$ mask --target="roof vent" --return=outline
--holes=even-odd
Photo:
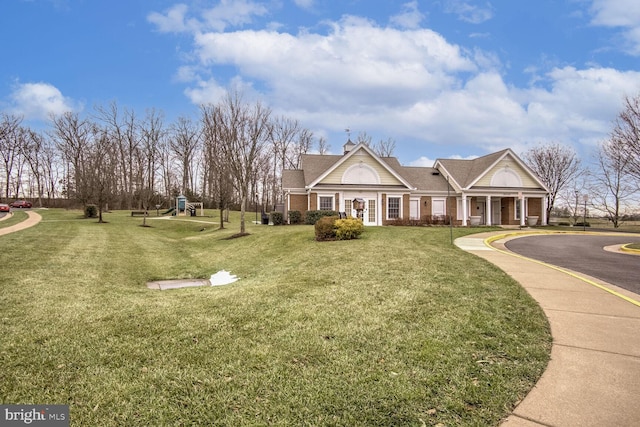
[[[433,174],[432,175],[436,176],[441,174],[439,173],[441,172],[435,171],[431,173]]]

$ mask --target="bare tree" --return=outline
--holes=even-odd
[[[143,166],[140,168],[141,192],[141,202],[147,210],[152,200],[157,194],[156,187],[156,175],[158,171],[162,138],[165,133],[162,114],[154,109],[147,110],[145,120],[140,124],[141,150],[141,158]]]
[[[632,98],[626,97],[624,103],[624,108],[619,114],[614,124],[614,128],[611,134],[611,142],[622,146],[630,158],[629,168],[629,172],[634,175],[640,181],[640,94]]]
[[[52,117],[52,130],[51,135],[68,166],[66,167],[67,175],[65,178],[66,192],[68,196],[77,199],[84,207],[90,202],[92,190],[89,179],[92,173],[88,158],[90,154],[90,142],[92,129],[94,125],[85,119],[80,119],[77,113],[71,112],[66,112],[61,115]]]
[[[138,131],[139,127],[136,116],[134,111],[126,109],[121,113],[115,101],[110,103],[108,108],[100,106],[96,107],[96,117],[104,126],[109,135],[108,136],[109,140],[113,142],[117,150],[118,160],[118,174],[114,177],[118,183],[118,188],[114,191],[120,193],[121,197],[121,203],[129,209],[133,208],[135,191],[140,189],[140,183],[138,179],[140,172],[141,165],[139,161],[141,156],[139,149],[141,139]]]
[[[528,165],[536,174],[546,186],[549,191],[546,210],[547,223],[559,192],[580,174],[580,161],[575,152],[572,148],[556,143],[550,143],[545,145],[540,145],[531,149],[524,154],[523,158]]]
[[[356,144],[363,143],[368,146],[371,146],[372,136],[368,135],[366,131],[363,131],[358,134],[356,141]]]
[[[256,176],[256,169],[259,165],[260,157],[269,137],[270,125],[270,110],[259,102],[252,106],[243,103],[241,95],[236,92],[227,94],[220,105],[221,109],[220,123],[222,140],[223,156],[228,165],[241,201],[240,234],[246,234],[245,216],[247,201]]]
[[[272,204],[276,204],[281,193],[281,181],[280,177],[283,169],[286,169],[287,158],[288,154],[293,146],[301,130],[298,120],[288,118],[281,116],[272,120],[270,128],[269,138],[272,144],[273,162],[272,178],[271,181]]]
[[[318,147],[318,151],[320,155],[325,155],[329,153],[330,151],[330,145],[326,139],[327,138],[321,137],[320,137],[317,142]]]
[[[372,147],[373,151],[380,157],[392,157],[396,146],[395,140],[391,138],[387,138],[386,140],[381,140]]]
[[[39,162],[42,168],[42,174],[47,201],[50,202],[59,196],[58,185],[61,178],[60,159],[59,152],[53,144],[50,138],[46,137],[44,145],[41,152],[41,161]]]
[[[101,129],[96,126],[92,131],[91,145],[86,159],[91,171],[87,178],[91,191],[91,201],[98,207],[98,222],[103,224],[103,212],[108,209],[109,204],[114,198],[116,191],[116,172],[118,168],[120,144],[117,139],[112,139],[110,133],[107,129]]]
[[[190,191],[195,193],[195,173],[193,168],[195,156],[201,140],[201,131],[197,124],[188,117],[180,116],[171,128],[171,133],[169,139],[169,146],[179,163],[182,171],[182,186],[181,190],[184,192]]]
[[[43,166],[44,158],[44,151],[46,148],[45,138],[41,134],[27,128],[22,151],[23,155],[27,162],[34,177],[37,189],[36,193],[39,207],[43,206],[42,201],[42,197],[44,193],[45,176],[45,170]]]
[[[298,138],[288,159],[286,169],[296,169],[300,167],[300,163],[302,155],[307,154],[311,149],[313,145],[313,134],[310,130],[306,129],[302,129],[298,136]]]
[[[233,195],[233,178],[230,171],[229,166],[225,158],[225,151],[223,146],[227,129],[223,124],[224,117],[221,105],[215,105],[210,104],[201,106],[201,115],[203,134],[203,147],[205,165],[204,176],[207,184],[202,186],[209,190],[209,196],[213,200],[215,205],[220,211],[220,229],[224,228],[225,217],[224,212],[229,208]]]
[[[633,199],[637,195],[639,190],[631,171],[632,159],[629,155],[627,141],[614,137],[615,133],[609,141],[600,144],[597,154],[597,163],[600,169],[591,176],[593,181],[590,189],[592,206],[604,212],[615,228],[619,227],[626,208],[638,201]]]
[[[4,197],[9,200],[12,184],[12,175],[14,172],[14,167],[18,161],[21,150],[20,148],[21,130],[20,124],[23,118],[2,113],[0,117],[0,154],[2,158],[2,165],[4,172],[5,185],[4,192]]]

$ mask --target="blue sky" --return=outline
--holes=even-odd
[[[197,117],[200,103],[217,102],[228,88],[240,89],[247,99],[262,99],[275,113],[298,119],[302,125],[328,140],[332,152],[339,153],[349,127],[352,139],[364,131],[375,141],[392,137],[396,142],[395,154],[404,165],[432,165],[435,158],[474,157],[508,147],[520,153],[539,143],[559,142],[573,146],[586,161],[596,144],[606,138],[625,96],[640,95],[640,3],[636,0],[579,0],[497,1],[256,0],[4,0],[0,6],[0,110],[24,116],[26,124],[45,128],[48,115],[71,110],[90,115],[95,105],[107,105],[111,100],[142,115],[147,107],[163,110],[168,123],[180,115]]]

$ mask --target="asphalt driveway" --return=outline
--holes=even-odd
[[[545,262],[588,275],[618,286],[640,295],[640,256],[608,251],[602,249],[607,246],[632,243],[640,243],[640,235],[622,234],[618,236],[608,235],[583,235],[561,234],[559,235],[537,235],[524,237],[508,241],[505,245],[509,250],[527,257]]]

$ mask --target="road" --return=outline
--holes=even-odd
[[[529,236],[511,240],[506,243],[506,247],[513,252],[554,265],[592,276],[640,295],[640,256],[631,255],[622,253],[605,251],[603,247],[620,244],[640,243],[640,235],[622,234],[618,236],[608,235],[584,235],[563,234],[559,235],[547,235]]]

